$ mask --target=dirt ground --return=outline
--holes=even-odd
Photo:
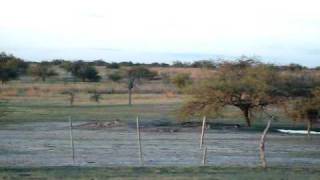
[[[6,167],[10,166],[17,167],[58,166],[72,165],[72,153],[70,144],[69,127],[68,122],[28,122],[30,123],[9,124],[0,128],[0,167]],[[114,122],[106,124],[98,124],[82,122],[75,122],[73,132],[75,151],[75,165],[84,166],[95,166],[99,167],[108,166],[138,166],[139,162],[137,136],[134,126],[123,125],[121,122]],[[200,129],[197,127],[191,130],[187,128],[171,129],[160,129],[142,128],[142,147],[145,165],[149,166],[164,166],[168,165],[173,166],[179,165],[186,166],[194,166],[201,165],[202,157],[202,152],[199,147]],[[207,131],[205,138],[205,144],[208,149],[208,165],[221,166],[245,166],[254,167],[259,165],[258,143],[260,136],[260,132],[251,132],[232,129],[218,130],[212,129]],[[266,151],[267,160],[270,166],[286,166],[319,167],[320,163],[320,146],[319,135],[308,138],[304,135],[293,135],[277,133],[270,133],[267,138]]]

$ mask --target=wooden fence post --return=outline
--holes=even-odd
[[[203,151],[203,154],[202,165],[206,165],[207,163],[207,147],[205,147]]]
[[[69,120],[70,126],[69,130],[70,134],[70,143],[72,150],[72,161],[74,166],[75,163],[75,154],[74,147],[73,134],[72,119],[69,115]]]
[[[205,126],[206,120],[206,116],[204,116],[203,119],[202,126],[202,130],[200,140],[200,149],[202,149],[204,136]]]
[[[139,118],[137,115],[136,122],[137,130],[137,134],[139,149],[139,155],[140,165],[142,166],[144,165],[143,154],[142,149],[141,138],[140,131],[139,122]]]
[[[265,168],[267,167],[267,164],[265,156],[265,139],[268,131],[270,127],[271,123],[272,120],[270,118],[267,123],[267,125],[263,132],[261,136],[259,148],[260,150],[260,158],[262,167]]]

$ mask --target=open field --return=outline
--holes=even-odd
[[[250,179],[317,179],[320,173],[316,169],[320,164],[320,159],[318,135],[308,138],[304,135],[292,135],[276,132],[277,128],[296,129],[305,129],[305,124],[295,123],[284,117],[278,109],[272,109],[280,118],[278,122],[273,122],[270,133],[267,138],[266,154],[269,167],[266,171],[256,167],[260,166],[258,146],[259,139],[266,122],[264,117],[257,116],[251,129],[246,128],[240,112],[233,108],[227,108],[222,117],[208,119],[209,126],[205,138],[205,143],[208,148],[207,161],[209,167],[201,167],[202,152],[199,148],[200,124],[200,117],[193,117],[184,121],[197,122],[189,124],[181,123],[177,117],[177,112],[183,101],[189,97],[187,95],[159,93],[134,93],[132,106],[127,106],[127,94],[123,93],[102,94],[102,100],[98,103],[91,101],[87,90],[97,87],[103,90],[104,86],[86,83],[80,83],[70,84],[65,87],[61,83],[35,84],[26,83],[19,86],[14,83],[6,86],[2,92],[2,98],[6,100],[9,113],[0,119],[0,178],[5,179],[63,179],[104,179],[108,178],[121,179]],[[135,117],[140,115],[141,123],[143,153],[146,167],[139,167],[137,137],[135,129]],[[60,93],[64,90],[58,88],[72,88],[72,86],[78,87],[80,92],[76,94],[74,106],[70,106],[66,95]],[[72,152],[70,147],[69,128],[68,116],[73,118],[74,126],[73,134],[75,147],[75,164],[72,163]],[[27,90],[16,90],[20,88]]]
[[[133,106],[127,106],[127,94],[103,94],[101,101],[97,103],[90,100],[90,95],[83,93],[78,93],[75,98],[74,106],[70,106],[68,100],[65,95],[57,94],[53,94],[34,96],[7,96],[6,99],[9,102],[4,106],[7,106],[9,111],[8,115],[0,119],[0,123],[3,125],[10,123],[35,122],[35,121],[40,122],[48,121],[53,122],[62,121],[66,121],[70,115],[75,121],[112,121],[117,119],[126,123],[134,123],[135,117],[140,116],[144,122],[147,122],[156,125],[166,125],[166,126],[179,124],[181,120],[178,117],[178,111],[184,99],[189,98],[184,95],[167,96],[166,94],[133,94]],[[224,111],[223,116],[214,119],[210,118],[207,120],[212,123],[223,124],[238,124],[245,127],[244,121],[239,110],[234,108],[229,108]],[[305,129],[305,124],[303,123],[294,122],[288,119],[277,109],[273,109],[274,113],[278,115],[280,119],[272,124],[272,128]],[[254,121],[253,126],[251,129],[260,131],[265,126],[266,120],[258,114]],[[201,117],[191,117],[182,121],[196,121],[200,122]],[[217,126],[211,126],[211,128],[217,128]],[[313,128],[317,129],[317,125]]]
[[[0,180],[100,180],[109,179],[124,180],[128,179],[143,180],[195,180],[199,179],[218,180],[320,180],[320,0],[292,1],[256,1],[166,0],[151,1],[145,0],[55,0],[31,0],[27,1],[3,0],[0,4],[0,114]]]
[[[166,126],[179,125],[181,121],[195,121],[200,122],[201,117],[196,117],[180,120],[177,114],[180,106],[181,106],[181,96],[167,98],[163,95],[151,94],[134,95],[133,103],[139,103],[132,106],[126,105],[127,101],[127,98],[125,94],[115,94],[111,95],[104,95],[103,100],[99,103],[97,103],[90,101],[88,96],[80,96],[72,108],[63,97],[31,97],[15,98],[9,101],[7,105],[9,113],[8,115],[0,119],[0,123],[4,126],[7,124],[29,122],[47,122],[45,121],[56,122],[67,121],[70,115],[75,121],[110,121],[119,120],[126,123],[134,123],[136,116],[140,116],[144,122],[153,125],[159,125]],[[214,124],[238,124],[241,126],[245,126],[245,122],[241,117],[241,112],[233,108],[225,110],[224,116],[212,119],[209,118],[208,121]],[[281,112],[278,116],[282,118],[279,121],[273,122],[272,128],[305,129],[305,123],[295,123],[285,117],[281,117]],[[252,130],[260,130],[264,127],[266,122],[265,119],[258,116],[254,121]],[[211,128],[219,128],[219,126],[212,125]],[[314,129],[318,129],[316,126]]]
[[[75,121],[87,121],[94,120],[111,121],[117,119],[127,122],[132,122],[136,116],[140,116],[146,121],[158,123],[165,121],[168,125],[178,123],[177,112],[183,101],[189,98],[188,95],[179,94],[169,85],[157,82],[139,85],[133,93],[133,106],[128,106],[128,96],[125,84],[121,83],[81,83],[69,83],[65,84],[60,82],[52,83],[29,83],[17,81],[5,85],[1,88],[0,95],[1,99],[7,101],[6,105],[9,109],[8,115],[0,119],[2,124],[17,122],[50,121],[66,121],[68,116],[72,116]],[[208,120],[217,123],[237,124],[244,125],[241,112],[237,109],[233,108],[227,108],[221,117]],[[280,116],[280,121],[273,123],[273,126],[293,128],[304,128],[305,124],[299,123],[295,123],[283,116],[282,112],[277,109],[273,109],[274,113]],[[69,96],[62,93],[70,89],[75,89],[76,91],[74,102],[74,106],[70,106]],[[102,92],[100,101],[98,103],[91,100],[92,93],[89,92],[95,89]],[[252,126],[261,128],[265,126],[265,122],[258,114]],[[200,118],[194,118],[186,119],[188,121],[199,121]],[[114,90],[110,91],[109,87]]]

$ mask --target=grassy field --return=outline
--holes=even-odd
[[[189,96],[176,94],[172,95],[159,93],[153,94],[133,94],[133,106],[127,106],[128,99],[127,94],[102,94],[101,99],[99,103],[90,100],[91,94],[81,92],[76,94],[74,105],[70,107],[68,96],[60,93],[43,93],[32,95],[23,95],[15,94],[10,96],[2,95],[8,104],[3,104],[1,108],[7,107],[8,114],[0,119],[1,124],[22,122],[61,121],[66,121],[70,115],[76,121],[89,121],[93,120],[100,121],[112,121],[117,119],[124,122],[133,122],[136,116],[140,116],[143,122],[148,122],[163,123],[169,125],[173,125],[181,122],[178,116],[179,107]],[[227,108],[221,117],[213,118],[209,118],[209,122],[220,124],[236,124],[245,125],[240,110],[233,108]],[[281,128],[302,129],[306,128],[304,123],[295,123],[283,116],[282,112],[277,109],[273,109],[274,113],[280,116],[279,121],[273,123],[272,128]],[[261,130],[265,125],[265,118],[257,114],[253,124],[253,129]],[[187,119],[183,119],[183,121],[200,121],[201,117],[191,117]]]
[[[208,154],[208,163],[213,166],[204,167],[198,166],[201,158],[198,147],[198,139],[201,117],[192,117],[183,121],[197,121],[199,126],[186,131],[177,113],[183,102],[189,96],[179,94],[173,87],[159,82],[153,82],[149,84],[143,84],[134,90],[132,107],[127,105],[126,85],[122,83],[66,83],[59,82],[35,83],[17,81],[9,83],[1,88],[0,97],[7,104],[1,104],[0,108],[6,108],[8,114],[0,118],[0,179],[318,179],[320,173],[316,168],[319,163],[318,143],[317,136],[309,140],[303,135],[286,135],[274,132],[279,128],[305,129],[305,123],[294,123],[285,117],[282,112],[275,108],[270,109],[279,116],[279,121],[272,123],[271,132],[268,136],[267,155],[271,167],[265,170],[255,167],[259,166],[258,151],[258,140],[266,122],[266,118],[257,114],[252,128],[246,128],[240,111],[234,108],[227,108],[221,117],[209,118],[210,128],[207,135]],[[120,127],[99,129],[81,128],[75,129],[74,135],[77,152],[77,167],[70,166],[70,147],[68,127],[68,119],[70,115],[77,126],[91,122],[111,122],[118,120],[125,125]],[[134,126],[136,116],[140,116],[144,141],[146,163],[149,167],[127,167],[136,164],[136,136]],[[99,103],[90,100],[90,91],[95,89],[102,91],[102,98]],[[61,92],[71,89],[77,89],[74,105],[70,106],[68,96]],[[224,129],[234,125],[238,124],[242,127],[238,129]],[[164,131],[154,128],[164,127],[170,129]],[[155,165],[164,165],[167,167],[152,167]],[[117,153],[124,153],[120,157]],[[121,164],[126,166],[116,167]]]
[[[179,95],[169,97],[164,94],[133,94],[133,106],[127,106],[127,94],[108,94],[102,95],[101,102],[97,103],[90,100],[90,95],[82,93],[77,95],[75,101],[74,106],[70,106],[67,98],[63,95],[33,96],[15,96],[7,97],[8,103],[4,105],[8,108],[9,113],[0,119],[0,122],[4,124],[9,123],[43,121],[66,121],[70,115],[75,121],[89,121],[93,120],[104,121],[120,120],[124,122],[133,122],[136,116],[140,116],[144,122],[161,122],[169,124],[167,125],[179,123],[181,120],[178,116],[178,111],[183,101],[187,97]],[[222,117],[210,119],[209,117],[209,122],[220,124],[236,124],[245,125],[240,111],[234,108],[226,109]],[[303,129],[306,124],[300,123],[295,123],[280,114],[282,112],[277,112],[280,118],[279,121],[273,123],[273,127],[284,128]],[[254,128],[262,129],[265,124],[265,117],[260,117],[258,114],[253,123]],[[192,117],[181,121],[200,121],[201,117]]]
[[[175,117],[175,112],[178,106],[178,103],[182,101],[178,99],[179,97],[168,98],[164,95],[160,94],[137,94],[133,95],[133,106],[127,106],[127,94],[117,94],[103,95],[102,100],[98,103],[90,101],[88,94],[82,94],[76,96],[74,106],[70,106],[68,100],[62,95],[57,96],[39,97],[34,96],[28,97],[27,96],[21,97],[11,97],[6,105],[9,109],[8,115],[2,118],[2,122],[21,122],[44,121],[65,121],[69,115],[76,121],[102,120],[107,121],[118,119],[126,122],[135,119],[136,116],[140,116],[146,120],[157,120],[166,119],[169,121],[174,121]]]
[[[68,167],[45,167],[41,168],[0,168],[0,178],[4,180],[7,179],[28,179],[32,180],[39,179],[60,179],[74,179],[83,180],[112,179],[154,179],[152,180],[160,179],[164,180],[169,179],[185,180],[204,179],[227,180],[238,179],[240,180],[257,179],[265,180],[270,179],[283,179],[298,180],[302,179],[307,180],[318,180],[320,176],[320,172],[317,168],[312,169],[308,168],[293,168],[277,167],[265,169],[255,168],[233,167],[116,167],[94,168]]]
[[[92,120],[105,121],[111,121],[117,119],[126,122],[132,122],[136,116],[140,116],[146,122],[160,121],[169,125],[175,124],[180,121],[177,112],[182,104],[189,96],[179,94],[173,84],[168,83],[158,80],[139,83],[133,90],[133,106],[127,106],[128,98],[126,81],[117,83],[104,79],[104,81],[99,83],[87,82],[64,82],[63,78],[71,76],[60,68],[56,68],[59,72],[59,76],[51,78],[46,82],[37,81],[29,77],[24,77],[19,80],[10,82],[4,85],[0,89],[0,99],[9,102],[3,105],[9,107],[9,112],[7,116],[1,117],[0,122],[3,124],[7,123],[45,121],[66,121],[69,115],[76,121],[88,121]],[[193,79],[200,79],[204,77],[213,75],[215,71],[196,68],[151,68],[159,73],[175,74],[180,73],[190,73]],[[241,113],[237,108],[227,108],[221,117],[215,118],[209,118],[209,122],[213,122],[217,124],[237,124],[244,125],[244,121]],[[273,122],[272,128],[280,128],[305,129],[305,123],[296,123],[285,117],[279,109],[275,108],[271,110],[280,117],[278,122]],[[266,118],[257,114],[254,120],[252,129],[258,128],[260,130],[265,126]],[[76,92],[74,106],[69,106],[69,95],[62,93],[71,89]],[[99,91],[102,97],[99,103],[95,102],[90,99],[93,90]],[[108,70],[103,67],[98,67],[99,73],[104,76],[114,70]],[[202,117],[191,117],[185,121],[199,121]],[[314,128],[318,128],[315,124]]]

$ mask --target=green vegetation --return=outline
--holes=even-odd
[[[272,104],[276,104],[278,99],[273,97],[273,89],[276,89],[272,82],[277,79],[277,75],[266,66],[258,62],[251,60],[241,60],[237,62],[225,62],[220,66],[219,70],[215,76],[203,82],[198,86],[194,87],[191,92],[194,95],[192,100],[186,103],[182,110],[182,114],[191,114],[214,115],[214,113],[219,113],[225,106],[233,106],[239,108],[242,112],[248,127],[251,127],[252,113],[254,110],[258,110]]]
[[[93,89],[95,90],[88,92],[92,94],[90,97],[91,100],[97,103],[99,103],[102,97],[101,98],[101,93],[99,92],[95,89]]]
[[[113,121],[117,119],[129,124],[134,122],[136,116],[139,115],[144,123],[157,124],[159,123],[168,126],[174,125],[175,126],[181,124],[177,120],[177,114],[181,106],[181,101],[186,97],[180,96],[173,98],[166,98],[162,95],[152,94],[138,94],[132,95],[136,102],[134,106],[127,106],[127,94],[102,94],[98,105],[95,101],[91,101],[90,96],[82,93],[74,93],[72,106],[70,106],[70,99],[72,96],[68,94],[61,94],[60,96],[37,98],[22,98],[11,100],[7,103],[0,106],[1,109],[10,109],[10,113],[0,119],[2,124],[22,123],[31,122],[44,122],[49,121],[53,122],[66,121],[68,116],[72,116],[74,121]],[[245,122],[241,119],[241,111],[229,106],[222,111],[223,116],[216,118],[209,118],[208,123],[212,124],[211,129],[221,129],[225,125],[233,125],[237,124],[243,127],[245,126]],[[304,122],[293,122],[280,111],[280,112],[275,109],[271,112],[281,118],[279,121],[273,123],[272,130],[275,130],[279,128],[302,129],[304,128]],[[254,123],[250,129],[244,128],[244,131],[261,131],[265,125],[264,118],[259,115],[258,117],[254,119]],[[187,120],[194,122],[199,122],[200,118],[194,117]]]
[[[159,108],[158,113],[164,117],[159,119],[166,119],[176,123],[177,115],[177,110],[181,105],[182,99],[190,99],[182,109],[182,114],[191,115],[188,120],[199,119],[197,115],[207,115],[219,123],[231,123],[242,124],[239,119],[245,119],[248,126],[251,126],[253,121],[258,124],[261,108],[267,110],[279,116],[280,122],[275,124],[291,124],[290,119],[296,119],[309,120],[305,114],[308,110],[297,109],[302,103],[307,107],[306,103],[312,102],[312,107],[316,107],[313,111],[319,112],[312,93],[320,84],[319,71],[294,64],[280,66],[265,64],[247,57],[242,57],[237,61],[223,61],[217,62],[210,60],[202,60],[191,63],[176,61],[171,65],[155,63],[145,64],[128,62],[110,63],[100,60],[89,62],[80,60],[73,62],[65,60],[56,60],[37,63],[33,62],[26,62],[13,56],[2,53],[0,70],[5,73],[8,66],[14,74],[8,79],[8,73],[3,74],[3,82],[21,77],[21,80],[14,81],[1,88],[1,100],[9,103],[3,106],[11,106],[10,115],[5,118],[18,121],[21,111],[32,119],[48,119],[55,120],[67,115],[73,115],[72,111],[82,109],[80,113],[73,114],[80,119],[101,119],[102,115],[107,118],[108,114],[95,115],[89,111],[96,108],[105,113],[109,110],[101,110],[120,106],[132,116],[126,105],[126,97],[131,106],[133,97],[137,107],[152,104],[153,106],[170,107],[170,117],[163,116],[168,113]],[[43,114],[36,118],[36,113],[27,114],[24,108],[28,109],[38,105],[42,105]],[[50,82],[36,83],[25,74],[27,66],[32,75],[40,78],[44,81],[50,78]],[[119,109],[119,118],[123,118],[122,114]],[[309,126],[316,122],[314,117]],[[52,107],[62,114],[56,114]],[[176,94],[185,93],[183,97]],[[140,97],[148,97],[148,100]],[[98,83],[92,81],[103,81]],[[187,91],[180,91],[186,88]],[[47,113],[48,117],[43,118]],[[72,77],[72,81],[67,80]],[[156,67],[165,67],[160,69]],[[189,86],[192,81],[193,85]]]
[[[189,92],[192,96],[192,99],[185,103],[181,111],[182,116],[191,115],[198,115],[215,116],[220,115],[221,110],[228,106],[233,106],[241,110],[248,127],[251,127],[253,117],[255,117],[254,112],[265,112],[266,108],[270,106],[280,108],[284,107],[283,110],[285,112],[289,110],[293,99],[301,100],[301,98],[308,99],[295,106],[294,112],[310,118],[299,118],[302,119],[309,119],[310,124],[317,121],[319,117],[320,103],[317,99],[317,95],[312,95],[312,93],[320,84],[320,78],[311,72],[307,73],[291,73],[274,70],[271,66],[251,59],[243,59],[233,62],[226,61],[221,63],[214,76],[202,81],[192,88]],[[299,110],[301,105],[305,106],[306,110],[303,109]],[[312,113],[312,120],[310,120]]]
[[[278,117],[272,124],[271,131],[275,131],[279,128],[302,129],[307,121],[309,131],[319,118],[320,102],[320,74],[318,70],[291,64],[287,66],[279,66],[267,64],[245,57],[238,60],[217,62],[209,60],[203,60],[190,63],[177,61],[171,65],[163,63],[144,64],[128,62],[110,63],[100,60],[90,62],[80,61],[55,60],[46,62],[27,62],[3,52],[0,56],[0,77],[3,84],[0,90],[0,122],[3,136],[20,139],[16,142],[22,147],[29,147],[29,151],[15,150],[11,142],[3,140],[2,156],[7,155],[14,160],[23,159],[14,155],[30,153],[59,153],[67,150],[68,138],[62,133],[59,141],[55,138],[57,133],[66,132],[65,127],[70,116],[79,129],[75,130],[75,139],[80,143],[79,152],[84,152],[88,148],[95,148],[94,143],[101,145],[107,136],[111,141],[98,148],[96,152],[105,153],[117,147],[114,143],[117,139],[115,135],[119,135],[118,139],[126,136],[126,140],[118,143],[130,143],[134,147],[134,137],[127,138],[124,128],[133,135],[135,116],[140,116],[146,134],[150,133],[146,139],[147,153],[159,148],[162,142],[167,143],[163,150],[170,154],[169,150],[171,139],[179,140],[181,150],[186,147],[192,150],[188,143],[194,140],[201,125],[199,116],[208,115],[207,128],[211,135],[207,145],[214,144],[222,139],[229,142],[214,147],[219,148],[219,152],[212,149],[213,156],[225,156],[232,158],[233,153],[238,153],[240,159],[251,158],[250,163],[255,161],[257,137],[265,126],[265,119],[269,117],[264,111]],[[271,168],[264,169],[249,167],[106,167],[78,167],[0,168],[0,179],[104,179],[108,178],[125,179],[269,179],[318,179],[320,172],[314,169],[317,160],[310,162],[310,167],[300,168],[294,164],[289,168],[274,166],[284,161],[278,159],[291,157],[303,158],[303,165],[311,157],[317,158],[319,154],[316,150],[318,143],[310,138],[308,142],[301,136],[292,137],[274,133],[271,138],[275,144],[265,156],[277,156],[270,159]],[[38,151],[33,151],[31,143],[27,145],[24,135],[16,136],[16,132],[24,132],[33,140],[35,133],[41,140],[36,143]],[[55,125],[59,125],[52,132],[38,132],[37,127]],[[289,147],[289,144],[300,147],[278,155],[280,145]],[[178,122],[178,114],[187,115],[187,122]],[[225,145],[232,145],[231,151],[225,151]],[[311,144],[310,151],[299,151]],[[31,76],[41,78],[42,82],[35,81]],[[241,149],[244,142],[248,144],[247,149]],[[79,140],[79,133],[88,138]],[[159,137],[154,143],[147,139]],[[162,138],[155,133],[165,132]],[[90,134],[99,139],[92,140]],[[192,156],[199,157],[194,151]],[[185,139],[177,135],[189,137]],[[131,149],[127,149],[131,157]],[[106,136],[102,133],[112,133]],[[13,129],[17,131],[6,132]],[[60,165],[60,159],[56,164]],[[250,149],[250,153],[245,152]]]
[[[117,63],[112,62],[111,64],[108,64],[107,63],[106,68],[113,69],[119,69],[120,67],[121,66]]]
[[[98,74],[97,70],[92,66],[82,61],[78,61],[74,62],[70,65],[66,67],[66,70],[70,72],[73,76],[78,78],[82,80],[83,82],[88,81],[96,82],[100,80],[101,78]]]
[[[190,74],[184,73],[179,73],[181,74],[176,74],[175,76],[171,78],[171,82],[175,85],[180,89],[182,89],[191,84],[192,84],[192,80],[190,76]]]
[[[83,180],[92,179],[179,179],[183,180],[188,179],[215,179],[219,180],[230,179],[238,179],[242,180],[253,179],[303,179],[316,180],[320,177],[320,172],[318,169],[306,168],[293,168],[277,167],[265,169],[258,168],[230,167],[108,167],[104,168],[90,167],[45,167],[41,168],[0,168],[0,178],[3,179],[75,179]]]
[[[113,73],[108,75],[108,78],[113,81],[116,82],[120,81],[123,77],[121,76],[119,72],[115,72]]]
[[[69,104],[70,102],[71,95],[67,94],[63,94],[59,96],[39,98],[40,99],[33,98],[27,99],[27,98],[12,100],[2,106],[10,108],[11,112],[0,120],[4,123],[18,123],[38,121],[66,121],[68,116],[72,116],[75,121],[89,121],[93,120],[110,121],[118,119],[124,122],[132,122],[137,115],[141,116],[146,121],[151,122],[157,120],[159,121],[164,120],[168,122],[175,122],[175,112],[179,106],[176,99],[170,100],[162,99],[163,95],[140,95],[138,94],[133,96],[137,104],[133,106],[129,106],[126,104],[127,100],[127,96],[124,94],[105,94],[100,97],[98,105],[96,101],[92,101],[86,94],[78,93],[73,95],[74,101],[71,107]]]
[[[157,73],[149,70],[149,69],[142,67],[136,67],[132,68],[127,71],[128,87],[128,104],[131,105],[132,103],[132,90],[134,87],[137,81],[141,80],[142,79],[149,79],[149,80],[153,78],[157,75]]]
[[[29,71],[29,74],[38,78],[41,78],[43,82],[49,77],[58,75],[50,66],[48,62],[43,62],[39,63],[34,66],[30,67],[28,71]]]
[[[320,101],[320,89],[318,88],[313,91],[310,96],[302,98],[299,99],[294,101],[287,110],[289,115],[290,116],[295,120],[303,120],[307,121],[308,125],[308,135],[310,135],[310,131],[312,126],[312,124],[316,123],[319,117]]]
[[[3,84],[13,79],[15,79],[19,77],[21,75],[25,74],[28,66],[28,64],[21,59],[16,57],[12,55],[7,55],[7,54],[3,52],[1,53],[0,54],[0,79],[2,83]]]

